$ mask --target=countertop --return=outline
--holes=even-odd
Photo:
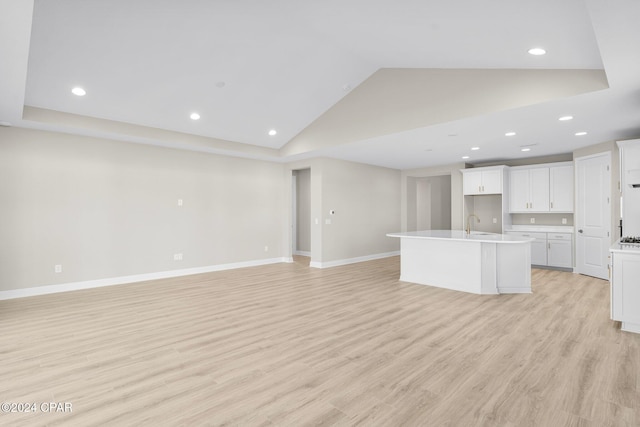
[[[617,242],[610,247],[610,252],[630,253],[639,254],[640,254],[640,244],[636,244],[622,243],[621,244],[619,240]]]
[[[464,230],[424,230],[422,231],[404,232],[390,233],[386,235],[389,237],[423,239],[434,239],[449,240],[468,241],[498,243],[523,243],[533,241],[533,239],[526,238],[518,236],[499,234],[480,232],[472,232],[468,236]]]
[[[564,225],[560,226],[538,225],[528,225],[512,225],[504,231],[526,231],[535,232],[568,233],[574,233],[574,227]]]

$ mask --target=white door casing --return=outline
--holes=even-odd
[[[576,270],[579,273],[608,280],[608,252],[611,242],[611,201],[611,174],[610,170],[611,154],[607,152],[595,155],[582,157],[575,159],[576,205],[575,211],[576,219]]]

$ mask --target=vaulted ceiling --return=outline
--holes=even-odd
[[[0,24],[0,124],[109,138],[126,141],[279,161],[326,156],[402,169],[465,161],[476,162],[564,153],[605,141],[640,137],[640,3],[636,0],[541,0],[533,2],[456,0],[446,2],[418,0],[211,0],[7,0]],[[531,47],[543,47],[548,54],[534,57],[527,52]],[[76,86],[87,90],[81,98],[70,92]],[[574,120],[558,121],[558,117],[572,115]],[[189,119],[195,111],[201,119]]]

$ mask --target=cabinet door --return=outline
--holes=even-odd
[[[502,194],[502,178],[503,170],[492,170],[488,171],[482,171],[482,194]]]
[[[482,174],[481,170],[476,172],[465,172],[463,175],[463,195],[472,195],[481,194],[482,180]]]
[[[510,173],[509,187],[510,185],[510,197],[509,201],[510,207],[510,212],[525,212],[528,210],[529,196],[529,170],[512,170]]]
[[[568,166],[549,167],[550,177],[550,211],[555,212],[573,212],[574,192],[574,179],[573,166],[567,165]]]
[[[530,193],[529,206],[529,211],[544,212],[549,212],[549,168],[534,168],[529,170]]]
[[[572,245],[570,240],[554,240],[550,239],[548,242],[548,265],[550,266],[570,268],[572,267]]]
[[[640,286],[638,286],[638,277],[640,277],[640,255],[636,253],[613,253],[613,268],[611,282],[613,296],[612,303],[613,319],[625,322],[640,324]]]
[[[547,247],[546,240],[539,240],[537,239],[531,243],[531,264],[535,265],[546,266],[547,264]]]

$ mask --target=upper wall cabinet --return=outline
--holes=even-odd
[[[463,174],[463,195],[503,194],[503,175],[506,168],[505,166],[497,166],[493,167],[485,167],[460,170]]]
[[[562,166],[553,166],[549,168],[550,186],[550,212],[573,212],[574,206],[574,169],[572,163]]]
[[[512,169],[510,172],[510,212],[549,211],[549,168],[525,168],[523,169]]]
[[[571,162],[562,163],[516,167],[510,169],[510,213],[547,212],[565,212],[569,213],[573,211],[573,166]]]

